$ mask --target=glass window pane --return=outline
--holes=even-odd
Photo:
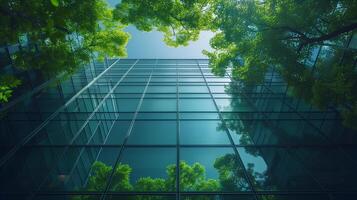
[[[106,145],[107,144],[122,144],[125,138],[130,125],[131,121],[116,121],[113,126],[109,134],[106,139],[105,134],[103,134],[104,140],[106,140]],[[95,140],[94,143],[96,143]]]
[[[110,175],[112,172],[112,168],[119,153],[120,148],[116,148],[82,147],[78,147],[74,148],[72,147],[65,151],[63,157],[58,157],[57,166],[53,168],[41,188],[42,191],[104,191],[109,179]]]
[[[243,99],[217,99],[215,100],[220,111],[229,111],[246,112],[250,112],[254,110],[249,106],[249,105],[247,101]]]
[[[228,191],[232,192],[235,191],[244,191],[251,190],[245,178],[243,168],[240,164],[232,148],[199,148],[181,148],[180,179],[180,186],[182,191]],[[202,187],[202,185],[207,185],[207,187]],[[193,177],[195,178],[186,179],[189,177]]]
[[[209,93],[209,92],[206,86],[179,86],[179,93]]]
[[[128,147],[124,150],[122,158],[120,163],[123,168],[129,170],[130,183],[133,187],[135,191],[175,191],[176,152],[176,148],[128,148]],[[117,191],[114,181],[110,188],[111,191]]]
[[[176,93],[176,86],[154,86],[150,85],[147,90],[146,93]]]
[[[230,144],[226,131],[224,130],[220,121],[204,121],[199,120],[195,121],[181,121],[180,124],[180,138],[181,136],[180,143],[183,144]]]
[[[145,86],[146,85],[141,85],[143,86],[119,86],[115,89],[115,93],[143,93]]]
[[[128,144],[151,144],[149,145],[158,144],[176,144],[176,121],[136,121],[130,135],[128,142]]]
[[[139,104],[139,99],[116,99],[117,105],[117,109],[118,107],[119,112],[135,112],[137,108],[138,102]]]
[[[179,109],[182,111],[216,111],[216,109],[213,101],[211,100],[213,99],[180,99],[179,102]]]
[[[148,112],[153,111],[157,112],[164,111],[170,112],[171,111],[176,111],[176,99],[144,99],[140,109],[141,112]]]
[[[321,148],[313,147],[309,148],[295,148],[290,150],[293,158],[300,161],[305,167],[308,172],[325,188],[331,190],[355,190],[356,188],[354,184],[357,177],[356,171],[357,167],[355,160],[357,153],[357,147],[350,147],[352,148],[345,147],[344,149],[338,148]],[[349,151],[350,155],[347,154]]]
[[[308,175],[304,168],[297,160],[293,158],[288,154],[287,149],[281,148],[267,148],[239,147],[238,151],[243,162],[254,186],[256,190],[276,190],[280,191],[295,190],[321,190],[318,184],[312,177]]]

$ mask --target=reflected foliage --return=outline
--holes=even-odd
[[[239,166],[238,161],[235,157],[235,155],[233,154],[227,154],[224,156],[216,159],[214,166],[218,171],[219,173],[219,180],[221,185],[224,190],[229,191],[244,191],[249,190],[249,186],[246,181],[246,180],[241,178],[245,176],[243,169]]]
[[[346,125],[356,128],[357,110],[357,95],[356,88],[357,73],[355,69],[356,51],[345,47],[351,35],[357,28],[357,0],[327,0],[323,2],[311,0],[298,1],[292,0],[250,0],[246,1],[222,0],[148,1],[124,1],[116,7],[116,17],[126,24],[133,24],[141,30],[149,31],[155,28],[165,33],[165,41],[171,46],[186,45],[188,41],[197,39],[198,31],[205,30],[216,31],[216,35],[210,41],[213,52],[203,51],[209,57],[212,70],[216,75],[224,75],[228,67],[233,67],[233,77],[240,80],[249,85],[263,82],[267,70],[274,66],[293,89],[293,94],[323,109],[334,107],[340,111],[345,120]],[[320,49],[320,45],[326,51],[325,55],[316,56]],[[316,67],[312,67],[317,60]],[[305,12],[309,9],[313,12]],[[177,36],[170,39],[173,35]]]
[[[180,162],[180,185],[181,191],[194,192],[233,191],[246,191],[251,189],[246,180],[244,170],[240,165],[234,154],[227,154],[216,159],[214,163],[214,167],[218,173],[218,180],[214,179],[207,179],[205,167],[199,163],[195,163],[190,165],[183,161]],[[129,192],[133,191],[140,192],[167,192],[176,190],[176,165],[168,165],[166,168],[166,178],[140,177],[133,185],[130,181],[130,175],[132,172],[132,168],[126,164],[119,164],[114,171],[110,187],[109,190],[114,191]],[[110,176],[114,168],[98,161],[92,164],[92,171],[87,186],[80,190],[87,191],[103,191],[107,185]],[[157,200],[164,199],[164,197],[139,195],[131,198],[134,199],[153,199]],[[254,172],[254,165],[250,164],[248,167],[247,172],[251,176],[251,178],[264,175]],[[213,196],[193,196],[191,197],[185,197],[185,199],[199,200],[212,199],[216,198]],[[73,198],[79,200],[88,200],[94,197],[87,195],[82,195]]]
[[[128,164],[119,164],[114,171],[110,187],[110,190],[115,191],[130,192],[128,191],[153,192],[157,192],[174,191],[176,187],[176,165],[171,165],[167,166],[166,171],[167,175],[166,179],[161,178],[143,177],[139,178],[134,184],[130,184],[130,176],[132,169]],[[183,161],[180,164],[180,186],[183,191],[215,191],[219,190],[219,181],[211,179],[206,179],[205,174],[205,167],[198,163],[190,165]],[[90,191],[103,191],[107,185],[110,175],[114,169],[110,166],[108,166],[101,162],[98,161],[92,164],[92,172],[87,186],[81,190]],[[144,196],[136,196],[131,199],[144,199],[146,200],[161,199],[165,198],[157,196],[154,197],[142,195]],[[74,199],[87,200],[94,198],[93,196],[85,195],[75,197]],[[208,199],[206,198],[193,198],[196,199]]]
[[[7,102],[12,95],[14,89],[20,85],[21,85],[21,80],[20,80],[13,76],[9,75],[4,75],[0,76],[0,102]]]

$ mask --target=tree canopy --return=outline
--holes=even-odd
[[[322,1],[310,0],[208,0],[123,0],[112,10],[104,0],[90,0],[86,1],[72,0],[0,0],[0,24],[2,28],[0,32],[0,44],[17,43],[20,38],[25,38],[29,41],[25,48],[13,55],[14,65],[21,69],[36,69],[51,77],[62,72],[73,72],[82,64],[88,61],[94,51],[99,58],[125,56],[125,47],[130,36],[122,30],[127,25],[131,24],[143,31],[150,31],[155,29],[164,33],[164,41],[171,46],[188,45],[190,41],[197,40],[201,30],[209,30],[216,33],[210,42],[213,52],[204,51],[210,60],[212,71],[217,75],[224,75],[228,67],[232,69],[233,78],[241,81],[247,85],[263,82],[267,71],[273,69],[279,72],[292,89],[293,94],[322,109],[336,108],[344,118],[345,124],[356,128],[357,112],[357,92],[356,50],[346,46],[357,28],[357,0],[326,0]],[[12,90],[8,83],[2,82],[0,87]],[[5,93],[1,96],[9,96],[10,92]]]
[[[125,47],[130,37],[129,34],[123,31],[124,26],[117,20],[113,19],[113,11],[107,4],[105,0],[88,0],[84,1],[76,0],[0,0],[0,23],[1,27],[0,34],[0,45],[15,44],[19,43],[21,46],[20,50],[12,54],[13,66],[18,69],[25,70],[36,70],[42,73],[45,77],[51,78],[56,76],[61,73],[72,73],[80,66],[88,62],[91,56],[95,53],[100,60],[106,57],[122,57],[126,56],[126,51]],[[10,84],[4,82],[0,82],[1,87],[5,87]]]
[[[188,45],[188,42],[199,38],[199,34],[201,30],[208,30],[213,17],[213,13],[209,4],[213,0],[184,0],[180,1],[174,0],[158,0],[154,1],[150,0],[122,0],[120,4],[118,4],[114,12],[115,19],[119,20],[124,24],[134,24],[139,30],[146,31],[150,31],[155,28],[164,33],[164,41],[171,46]]]
[[[147,31],[156,28],[164,33],[167,44],[173,46],[186,45],[189,40],[195,40],[201,30],[210,30],[217,33],[210,41],[213,52],[203,51],[209,57],[212,70],[216,75],[224,75],[227,68],[232,68],[233,78],[240,80],[245,84],[254,84],[263,82],[266,71],[273,69],[278,71],[293,90],[293,94],[309,102],[322,109],[334,107],[341,112],[345,119],[345,123],[351,126],[357,126],[351,122],[357,120],[357,73],[355,69],[356,50],[346,48],[346,44],[357,27],[357,0],[328,0],[324,1],[306,0],[239,0],[200,0],[138,1],[124,0],[122,4],[118,5],[115,12],[118,19],[121,18],[122,23],[135,25],[141,30]],[[182,40],[180,34],[175,34],[179,29],[185,33],[191,32],[191,37],[187,36]],[[326,59],[322,53],[316,59],[316,53],[324,50]]]

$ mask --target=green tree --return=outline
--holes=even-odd
[[[353,71],[355,64],[355,52],[345,48],[345,44],[352,32],[357,29],[357,0],[326,0],[322,1],[308,0],[243,0],[239,1],[233,0],[218,0],[212,1],[208,0],[158,1],[127,1],[118,5],[115,12],[117,17],[122,19],[125,24],[133,24],[141,30],[151,30],[155,28],[165,33],[165,38],[171,38],[170,29],[188,30],[193,33],[191,37],[187,36],[182,40],[176,38],[172,40],[165,39],[169,46],[185,45],[190,40],[195,39],[199,31],[208,29],[216,32],[215,37],[211,39],[210,44],[215,51],[211,52],[203,51],[209,58],[212,71],[218,75],[224,75],[228,67],[232,68],[233,78],[238,79],[248,85],[262,82],[267,71],[272,67],[282,75],[285,80],[293,90],[293,94],[321,108],[326,108],[330,106],[337,107],[345,118],[345,123],[355,127],[356,111],[357,93],[355,92],[357,71]],[[321,45],[326,49],[332,51],[343,49],[345,54],[351,54],[352,58],[342,64],[336,61],[341,59],[341,54],[337,52],[329,55],[336,60],[335,65],[317,67],[311,70],[314,55]],[[313,12],[305,12],[309,9]],[[326,98],[326,91],[329,98]]]
[[[354,11],[357,5],[356,1],[331,0],[322,2],[309,0],[299,1],[272,1],[222,1],[216,1],[215,12],[217,19],[214,23],[220,31],[211,41],[211,46],[216,50],[212,52],[205,52],[212,61],[213,72],[217,71],[223,74],[227,66],[233,67],[233,77],[240,80],[247,84],[261,83],[266,72],[273,65],[293,90],[293,94],[322,109],[332,106],[337,108],[344,116],[346,125],[357,127],[350,123],[356,118],[354,105],[357,101],[356,89],[357,72],[353,71],[355,64],[355,55],[352,51],[343,48],[351,32],[357,29],[357,15]],[[311,59],[314,53],[318,50],[320,45],[324,45],[326,50],[333,52],[324,60],[335,64],[329,65],[318,63],[316,69],[311,69]],[[344,49],[344,56],[337,48]],[[345,63],[339,63],[343,55]],[[313,12],[306,12],[306,10],[313,10]],[[319,61],[324,59],[320,57]]]
[[[188,45],[188,42],[192,40],[197,40],[199,36],[200,30],[208,30],[213,17],[213,13],[211,9],[209,9],[209,4],[213,0],[184,0],[180,1],[176,0],[122,0],[120,4],[118,4],[114,12],[114,17],[119,20],[124,24],[134,24],[139,30],[146,31],[150,31],[155,28],[164,33],[164,41],[171,46]]]
[[[19,51],[12,55],[13,62],[14,66],[23,70],[36,70],[43,73],[44,77],[51,78],[63,73],[71,74],[88,61],[93,54],[97,55],[99,59],[103,59],[106,55],[110,58],[115,57],[122,57],[126,56],[126,52],[125,47],[130,37],[129,34],[123,31],[124,26],[117,20],[113,19],[113,10],[107,4],[105,0],[29,0],[25,1],[19,0],[0,0],[0,26],[2,27],[0,31],[0,44],[13,44],[18,42],[20,38],[25,38],[25,44]]]

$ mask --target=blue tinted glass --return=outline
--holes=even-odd
[[[204,121],[198,120],[196,121],[180,121],[180,138],[181,136],[180,143],[183,144],[230,144],[228,137],[226,132],[219,121]]]
[[[176,121],[136,121],[130,135],[128,142],[128,144],[176,144]]]
[[[108,135],[102,134],[101,136],[103,137],[106,144],[122,144],[127,134],[131,121],[116,121],[113,126],[111,130]],[[96,143],[95,140],[94,143]]]
[[[206,86],[179,86],[179,93],[209,93],[209,92]]]
[[[298,160],[291,157],[286,149],[282,148],[265,148],[245,147],[247,148],[240,147],[238,151],[247,171],[252,182],[256,190],[279,190],[283,191],[292,190],[321,190],[321,188],[317,182],[313,179],[301,164]],[[280,175],[284,171],[284,176]]]
[[[154,112],[163,111],[176,111],[176,99],[144,99],[140,109],[141,112],[145,112],[156,111]]]
[[[116,99],[117,107],[120,113],[121,112],[135,112],[137,108],[139,101],[139,99]]]
[[[214,103],[211,99],[180,99],[179,102],[179,107],[180,111],[216,111],[216,109]]]
[[[120,163],[124,168],[130,169],[130,184],[138,186],[134,189],[138,191],[175,191],[176,150],[175,148],[126,148],[123,153]],[[166,186],[162,185],[157,185],[157,187],[144,187],[148,182],[152,184],[159,184],[166,180]],[[110,190],[116,190],[113,184]]]
[[[250,186],[246,180],[243,167],[240,164],[232,148],[199,148],[181,148],[181,164],[183,169],[180,174],[181,190],[186,191],[245,191],[250,190]],[[185,184],[184,178],[189,176],[198,177],[201,179],[202,184],[207,184],[207,182],[210,182],[211,186],[206,188],[198,187],[191,188],[189,184]]]

